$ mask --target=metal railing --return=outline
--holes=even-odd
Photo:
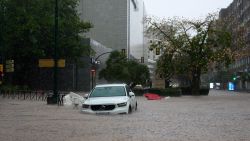
[[[13,91],[8,91],[0,90],[0,97],[10,99],[27,100],[42,101],[46,101],[49,96],[53,94],[53,92],[51,91],[44,91],[40,90],[36,91],[25,91],[21,90]],[[67,92],[61,92],[63,91],[57,93],[59,93],[59,101],[63,101],[63,96],[67,94]]]

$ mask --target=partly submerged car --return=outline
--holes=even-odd
[[[124,84],[106,84],[104,85],[97,85],[86,98],[82,106],[82,112],[88,113],[101,114],[121,114],[123,113],[127,114],[132,112],[133,111],[137,110],[137,102],[134,94],[128,85]]]

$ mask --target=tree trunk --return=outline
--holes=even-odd
[[[196,69],[196,70],[192,72],[192,84],[191,82],[192,95],[199,95],[200,93],[200,81],[201,69]]]
[[[169,79],[165,79],[165,88],[169,88],[170,86],[170,80]]]

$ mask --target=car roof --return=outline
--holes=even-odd
[[[126,86],[126,84],[122,84],[116,83],[114,84],[99,84],[95,86],[98,87],[104,87],[117,86]]]

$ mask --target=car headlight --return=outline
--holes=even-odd
[[[125,102],[117,104],[118,107],[123,107],[127,105],[127,102]]]
[[[91,105],[84,104],[83,103],[82,108],[88,109],[90,106]]]

